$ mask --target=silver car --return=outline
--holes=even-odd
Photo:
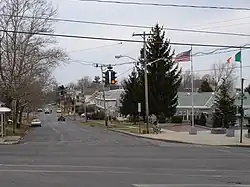
[[[31,127],[32,127],[36,126],[41,127],[41,121],[38,119],[33,119],[31,122]]]

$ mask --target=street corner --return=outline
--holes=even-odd
[[[188,144],[191,145],[204,145],[206,144],[193,143],[177,140],[165,139],[154,137],[147,136],[144,134],[136,134],[131,132],[115,129],[110,129],[111,131],[127,135],[136,137],[144,139],[159,141],[170,143]]]
[[[8,136],[10,137],[1,138],[0,141],[0,145],[11,145],[20,143],[20,142],[22,138],[21,136]]]
[[[20,140],[16,140],[18,141],[6,141],[0,142],[0,145],[10,145],[19,144],[20,142]]]

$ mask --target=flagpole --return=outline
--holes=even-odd
[[[194,90],[194,83],[193,68],[193,60],[192,53],[193,55],[192,50],[192,45],[191,47],[191,56],[190,61],[191,59],[190,63],[191,67],[191,98],[192,112],[192,119],[191,117],[192,122],[191,120],[192,127],[194,127],[194,98],[193,94]]]
[[[194,118],[194,82],[193,67],[193,58],[192,53],[193,55],[192,48],[192,44],[191,46],[191,53],[190,57],[191,73],[191,101],[192,109],[191,124],[191,128],[189,134],[192,135],[196,135],[197,133],[197,131],[195,127]]]
[[[244,103],[243,105],[244,99],[244,84],[242,65],[242,60],[241,47],[240,50],[240,69],[241,85],[241,104],[240,109],[241,107],[240,114],[241,112],[240,116],[241,114],[240,121],[240,143],[242,143],[243,135],[243,128],[244,112]]]
[[[243,76],[243,72],[241,71],[243,71],[242,68],[242,58],[240,58],[240,76],[242,80]],[[240,55],[241,53],[241,47],[240,49]],[[242,56],[242,55],[241,54],[241,56]]]

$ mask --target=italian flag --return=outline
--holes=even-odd
[[[233,61],[235,61],[235,62],[241,62],[241,51],[240,51],[233,56],[232,56],[227,59],[227,63],[231,63],[232,59],[233,58]],[[233,57],[234,57],[234,58]]]

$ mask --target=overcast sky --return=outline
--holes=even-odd
[[[124,5],[110,4],[106,3],[82,2],[79,0],[52,0],[53,5],[58,8],[58,18],[114,23],[153,26],[157,23],[168,28],[195,29],[225,32],[230,32],[250,34],[250,11],[217,10],[213,9],[176,8],[166,7]],[[65,49],[68,53],[72,61],[68,64],[59,67],[55,70],[54,74],[56,78],[61,84],[65,84],[76,81],[82,77],[87,76],[93,77],[101,74],[100,69],[93,67],[93,65],[85,65],[80,63],[94,62],[99,63],[116,64],[131,61],[128,59],[115,59],[114,55],[127,55],[137,59],[142,44],[128,43],[123,43],[108,41],[78,39],[66,38],[58,38],[59,46]],[[85,24],[58,22],[56,25],[56,33],[74,35],[130,39],[134,39],[139,40],[140,38],[131,37],[133,32],[139,33],[150,30],[145,29],[131,28]],[[195,43],[230,45],[239,45],[250,44],[250,37],[246,37],[219,35],[192,33],[186,32],[166,31],[166,35],[172,42]],[[222,6],[241,7],[250,7],[250,0],[151,0],[141,0],[138,2],[166,3],[196,5]],[[200,74],[210,73],[208,71],[198,71],[209,69],[213,63],[225,62],[228,57],[235,54],[235,52],[226,53],[193,58],[194,70]],[[118,80],[125,78],[130,72],[132,65],[115,66],[115,70],[122,75],[118,77]],[[250,57],[249,50],[244,50],[242,53],[243,66],[250,66]],[[249,76],[250,67],[244,67],[243,75],[247,79],[246,84],[250,84],[250,74]],[[171,46],[177,53],[182,51],[189,50],[189,46]],[[198,47],[194,47],[192,52],[209,51],[216,48]],[[183,70],[189,69],[190,63],[182,63]]]

